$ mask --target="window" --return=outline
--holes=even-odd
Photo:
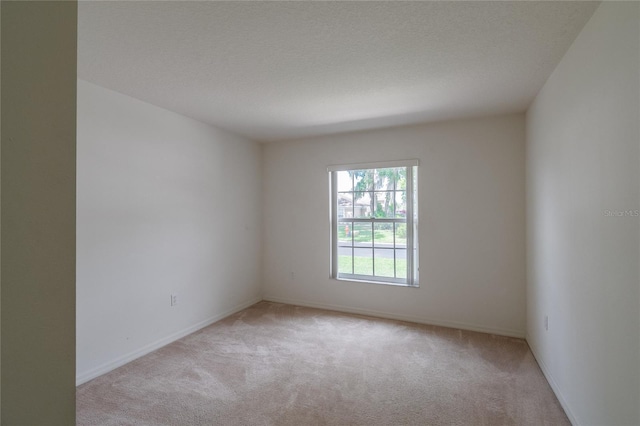
[[[417,191],[417,160],[409,160],[379,163],[357,164],[329,167],[331,194],[331,276],[336,279],[365,281],[369,282],[413,286],[418,286]]]

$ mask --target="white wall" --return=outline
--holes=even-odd
[[[2,80],[1,178],[2,206],[1,212],[2,338],[1,359],[2,417],[0,421],[3,425],[71,425],[75,419],[75,234],[76,182],[75,178],[76,142],[76,79],[77,3],[72,1],[59,2],[2,2],[1,31]]]
[[[604,2],[586,25],[536,98],[527,115],[527,206],[528,234],[527,339],[574,424],[587,425],[640,425],[639,284],[639,220],[638,216],[606,217],[606,211],[639,210],[639,131],[640,109],[639,31],[640,15],[638,3]],[[545,331],[544,316],[549,317],[549,330]]]
[[[263,187],[264,209],[263,270],[265,299],[365,313],[517,336],[525,336],[525,278],[524,115],[506,116],[354,133],[296,141],[265,144],[263,150]],[[420,260],[420,289],[412,288],[340,281],[329,279],[329,208],[328,165],[419,158]]]
[[[260,299],[260,148],[257,144],[171,112],[84,81],[78,81],[77,228],[77,382],[85,381]],[[169,296],[178,293],[180,304],[171,308]]]

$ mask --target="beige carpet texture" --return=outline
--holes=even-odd
[[[77,392],[77,425],[453,425],[570,425],[568,420],[524,340],[466,331],[260,301],[255,305],[78,387]]]

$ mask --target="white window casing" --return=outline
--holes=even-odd
[[[419,285],[418,274],[418,237],[417,184],[418,160],[399,160],[393,161],[336,165],[328,167],[330,186],[330,225],[331,255],[330,276],[334,279],[416,287]],[[361,180],[367,172],[369,177],[378,176],[376,169],[400,169],[404,174],[404,188],[399,188],[400,175],[393,171],[393,187],[376,187],[377,183],[373,180],[368,188],[356,190],[356,174]],[[370,206],[368,215],[357,215],[355,210],[361,211],[363,204],[356,206],[358,198],[370,194]],[[348,172],[351,185],[349,190],[339,190],[339,172]],[[371,224],[370,241],[356,242],[355,237],[361,230],[368,228],[365,224]],[[376,230],[387,233],[391,224],[392,245],[388,242],[376,242],[377,237]],[[341,199],[344,205],[348,200],[351,195],[351,216],[345,215],[345,208],[338,205]],[[405,245],[398,244],[398,234],[401,225],[405,227]],[[398,215],[398,194],[403,195],[405,209],[401,210],[403,217]],[[385,194],[386,198],[385,206],[387,210],[383,210],[377,194]],[[393,215],[387,216],[390,196],[393,196]],[[370,256],[356,256],[356,252],[371,252]],[[406,264],[398,257],[398,253],[404,253]],[[389,276],[389,267],[392,263],[393,276]],[[338,234],[344,230],[342,244]],[[345,240],[350,234],[351,242]],[[345,261],[341,270],[341,260]],[[376,262],[380,268],[376,272]],[[350,265],[350,271],[344,265]],[[388,255],[393,252],[393,259]],[[342,174],[343,182],[346,175]],[[368,270],[369,259],[371,266]],[[383,262],[387,267],[382,267]]]

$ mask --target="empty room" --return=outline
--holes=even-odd
[[[1,157],[0,416],[2,425],[640,425],[640,2],[540,1],[330,1],[84,1],[0,2]]]

